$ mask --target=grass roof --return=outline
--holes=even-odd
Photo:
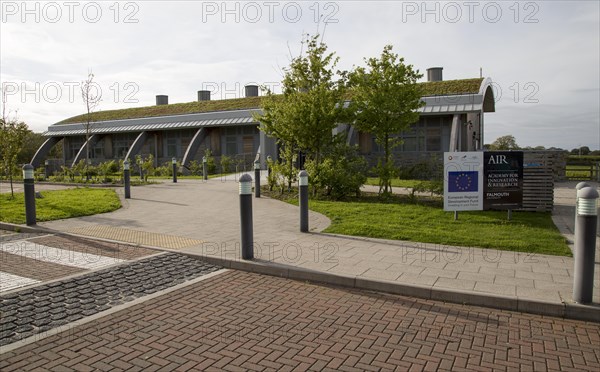
[[[100,111],[91,113],[91,119],[93,122],[151,117],[209,112],[248,109],[255,109],[259,108],[262,97],[249,97],[243,98],[208,101],[199,101],[184,103],[179,103],[164,105],[159,105],[113,110]],[[451,95],[462,94],[477,94],[484,78],[475,78],[473,79],[452,80],[433,82],[427,82],[419,83],[423,90],[423,96]],[[56,124],[68,124],[85,122],[87,114],[81,114],[64,120]]]

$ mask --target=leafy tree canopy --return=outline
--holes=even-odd
[[[498,137],[493,143],[489,145],[489,149],[498,151],[501,150],[517,150],[521,148],[517,145],[515,137],[511,135],[506,135],[504,136]]]

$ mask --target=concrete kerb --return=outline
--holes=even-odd
[[[559,304],[545,301],[498,295],[493,294],[469,292],[451,289],[444,289],[431,286],[424,286],[335,274],[259,260],[240,260],[209,256],[159,247],[142,245],[138,246],[150,249],[166,251],[187,255],[200,259],[208,263],[226,268],[233,269],[296,280],[392,294],[453,303],[529,313],[534,314],[595,322],[600,323],[600,306],[591,306],[565,302]],[[0,228],[13,230],[9,227],[17,228],[21,231],[50,233],[65,235],[82,236],[38,227],[26,227],[12,224],[0,223]],[[84,236],[89,239],[118,243],[124,242],[107,239],[99,239],[92,237]]]

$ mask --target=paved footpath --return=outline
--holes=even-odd
[[[475,296],[489,299],[485,304],[497,305],[509,309],[533,310],[548,309],[548,304],[555,305],[559,312],[567,304],[572,304],[573,258],[567,257],[529,254],[472,247],[460,247],[399,241],[338,236],[320,233],[331,223],[326,217],[314,212],[310,213],[310,233],[299,233],[298,228],[298,207],[265,197],[253,200],[254,217],[255,263],[276,266],[285,276],[295,269],[309,270],[337,276],[340,283],[379,282],[381,291],[394,286],[410,286],[402,294],[426,295],[425,297],[484,304],[467,300]],[[240,241],[238,184],[231,178],[226,180],[212,179],[207,182],[191,180],[132,188],[132,198],[125,201],[122,209],[107,214],[42,223],[41,226],[71,233],[171,249],[181,252],[240,262]],[[595,289],[592,310],[600,311],[600,263],[597,261],[594,284]],[[566,224],[573,218],[562,216]],[[568,184],[564,196],[569,197]]]
[[[149,371],[214,371],[289,371],[293,370],[342,371],[505,371],[509,370],[538,371],[598,371],[600,367],[600,324],[532,315],[370,292],[315,285],[247,272],[226,270],[206,279],[83,324],[73,326],[60,333],[0,354],[0,370],[5,371],[81,371],[104,370]]]

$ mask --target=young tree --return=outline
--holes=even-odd
[[[30,132],[27,125],[23,122],[19,122],[16,117],[10,118],[6,111],[7,99],[5,92],[2,92],[2,116],[0,119],[1,128],[0,129],[0,157],[3,173],[10,179],[11,195],[14,199],[13,176],[17,169],[17,159],[24,146],[25,139]]]
[[[372,134],[379,145],[383,147],[383,155],[379,160],[377,169],[380,180],[380,193],[387,194],[391,192],[391,181],[396,172],[392,152],[393,148],[400,143],[397,134],[419,120],[417,109],[423,105],[421,98],[421,91],[416,81],[423,76],[410,65],[404,64],[404,59],[393,53],[391,45],[386,45],[379,59],[373,58],[365,59],[367,68],[357,67],[350,74],[350,83],[352,89],[351,111],[355,113],[354,124],[359,131]]]
[[[327,53],[327,46],[318,40],[318,35],[312,37],[308,36],[302,43],[306,48],[306,53],[292,59],[290,66],[286,69],[282,83],[283,95],[275,96],[270,91],[262,102],[263,116],[257,116],[263,132],[278,139],[279,143],[289,151],[299,150],[304,152],[308,159],[313,159],[317,163],[316,172],[319,172],[323,152],[333,142],[332,131],[338,123],[343,122],[345,114],[344,103],[346,88],[346,73],[334,71],[339,59],[334,53]]]
[[[86,80],[82,82],[81,89],[82,100],[86,108],[86,122],[84,123],[86,140],[86,175],[90,161],[90,152],[89,139],[91,135],[92,125],[92,119],[91,115],[99,104],[102,96],[100,89],[97,88],[97,84],[93,81],[94,75],[90,69]]]

